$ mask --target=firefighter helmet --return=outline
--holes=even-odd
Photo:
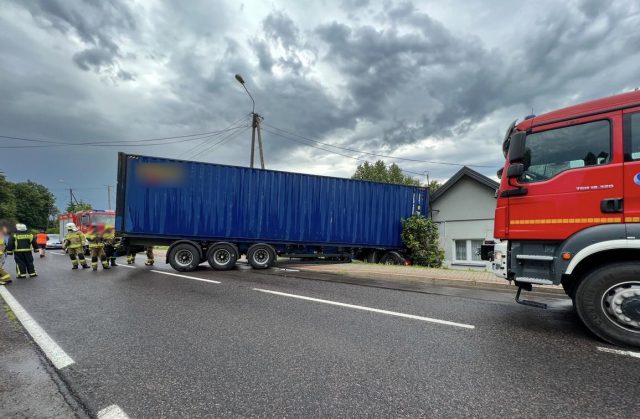
[[[27,228],[25,224],[19,223],[15,226],[17,232],[23,232],[27,231]]]
[[[75,224],[73,223],[67,223],[66,226],[67,231],[76,231],[77,228]]]

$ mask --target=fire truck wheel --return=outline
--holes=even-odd
[[[211,267],[216,270],[229,270],[234,267],[238,257],[237,249],[229,243],[217,243],[211,246],[207,254],[207,260]]]
[[[640,263],[632,262],[624,262],[607,265],[590,272],[581,282],[576,290],[575,307],[580,317],[587,327],[600,338],[610,343],[621,346],[640,347]]]
[[[200,255],[198,250],[193,245],[186,243],[179,243],[171,248],[168,259],[170,264],[175,271],[185,272],[192,271],[196,269],[200,262]]]
[[[262,243],[258,243],[260,244],[255,244],[250,247],[247,252],[247,259],[250,265],[255,269],[265,269],[270,267],[274,265],[276,258],[276,254],[274,250],[270,245]]]

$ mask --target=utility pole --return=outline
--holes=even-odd
[[[105,185],[107,186],[108,198],[108,210],[111,210],[111,190],[112,186],[110,185]]]
[[[255,112],[255,101],[254,99],[246,87],[245,82],[241,75],[237,74],[236,73],[235,77],[238,82],[243,86],[248,95],[252,101],[252,110],[251,114],[252,118],[252,137],[251,142],[250,165],[251,168],[254,168],[255,156],[255,147],[256,133],[257,131],[258,144],[260,157],[261,169],[265,168],[264,162],[264,158],[263,145],[261,135],[260,122],[264,119]]]

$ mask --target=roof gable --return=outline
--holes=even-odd
[[[493,190],[497,189],[500,185],[498,183],[487,177],[466,166],[464,166],[457,172],[435,192],[431,196],[431,202],[434,202],[443,195],[464,177],[467,177]]]

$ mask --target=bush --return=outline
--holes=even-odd
[[[409,251],[415,265],[431,267],[441,267],[444,260],[444,252],[439,246],[439,234],[437,225],[432,220],[421,215],[414,215],[406,219],[402,220],[402,233],[401,237],[405,245]]]

